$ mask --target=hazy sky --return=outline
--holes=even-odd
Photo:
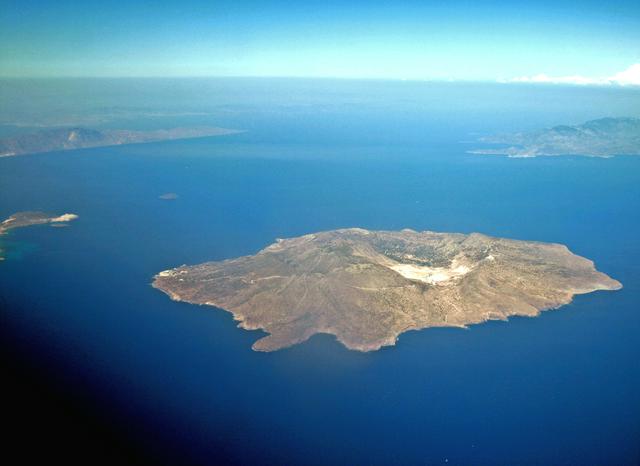
[[[293,76],[477,80],[494,80],[533,76],[607,78],[640,62],[640,1],[542,1],[532,2],[450,1],[441,3],[410,1],[231,1],[93,1],[55,1],[3,0],[0,9],[0,74],[6,76]]]

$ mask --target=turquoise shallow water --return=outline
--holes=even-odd
[[[307,127],[308,143],[283,131],[280,120],[269,130],[227,137],[0,159],[0,215],[31,208],[80,214],[80,218],[67,228],[34,227],[13,232],[2,244],[13,252],[0,267],[3,329],[32,348],[39,359],[59,362],[69,378],[128,421],[127,426],[151,446],[172,443],[189,459],[288,464],[519,464],[635,464],[640,458],[640,339],[640,158],[593,159],[576,157],[523,160],[465,155],[467,132],[454,136],[426,132],[417,139],[394,144],[392,134],[369,141],[365,133],[347,138],[326,127]],[[373,229],[401,229],[474,232],[520,239],[559,242],[594,261],[599,269],[624,283],[620,292],[599,292],[577,297],[572,304],[534,319],[520,318],[461,329],[431,329],[402,335],[397,346],[372,353],[349,352],[325,334],[288,350],[266,354],[249,350],[259,333],[237,329],[229,313],[171,301],[149,286],[152,275],[169,267],[254,253],[278,238],[349,226]],[[164,192],[179,193],[174,202],[157,199]],[[323,130],[335,135],[322,143]]]

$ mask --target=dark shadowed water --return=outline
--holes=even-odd
[[[470,119],[449,134],[437,128],[452,127],[426,112],[424,127],[394,104],[395,113],[373,115],[371,135],[362,114],[347,132],[334,119],[335,111],[300,120],[290,116],[274,122],[262,115],[253,122],[262,129],[233,136],[0,159],[0,213],[3,217],[21,209],[77,213],[81,217],[66,228],[34,227],[13,232],[1,240],[9,255],[0,270],[3,325],[46,357],[64,361],[71,378],[81,379],[103,404],[126,414],[139,432],[149,426],[149,443],[173,441],[195,460],[225,457],[242,463],[303,464],[636,464],[640,453],[640,157],[507,159],[464,154],[474,127]],[[403,334],[396,346],[371,353],[350,352],[326,335],[276,353],[256,353],[249,349],[260,333],[237,329],[229,313],[172,301],[149,286],[153,274],[170,267],[255,253],[277,238],[351,226],[366,228],[477,232],[503,237],[564,243],[576,253],[594,260],[598,269],[623,282],[623,290],[578,296],[574,303],[534,319],[520,318],[460,329],[431,329]],[[165,191],[179,194],[175,201],[157,199]],[[392,126],[403,119],[414,122],[412,128]],[[482,118],[477,129],[499,126]]]

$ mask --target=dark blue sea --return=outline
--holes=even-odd
[[[243,464],[550,464],[639,464],[640,456],[640,157],[570,157],[517,159],[467,154],[480,134],[564,123],[572,124],[600,116],[638,116],[640,92],[592,89],[438,85],[373,82],[364,84],[270,81],[212,84],[199,82],[187,84],[156,83],[158,93],[173,89],[173,110],[191,85],[193,114],[164,116],[179,124],[210,119],[223,126],[247,129],[246,134],[35,155],[0,159],[0,218],[25,209],[77,213],[80,218],[65,228],[33,227],[14,231],[0,240],[8,259],[0,263],[0,297],[2,329],[43,365],[51,364],[69,391],[90,398],[98,409],[113,414],[124,430],[151,449],[171,444],[186,462],[228,461]],[[326,334],[274,354],[252,352],[251,345],[261,334],[236,328],[230,313],[172,301],[149,285],[154,274],[171,267],[252,254],[279,238],[356,225],[363,228],[478,232],[502,237],[563,243],[624,285],[623,290],[577,296],[573,303],[535,318],[517,318],[460,329],[430,329],[402,334],[396,346],[369,353],[350,352]],[[143,87],[138,81],[114,84],[121,102],[124,88]],[[33,83],[39,93],[59,96],[58,83],[46,92]],[[175,201],[157,198],[166,191],[180,195]],[[3,96],[7,98],[16,82],[3,83]],[[147,126],[149,118],[126,115],[131,120]],[[215,109],[209,116],[198,113],[208,105]],[[92,83],[67,84],[69,90]]]

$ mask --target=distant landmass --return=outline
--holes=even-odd
[[[42,224],[49,224],[52,226],[61,226],[78,218],[78,215],[70,213],[66,213],[61,215],[55,216],[43,212],[33,211],[26,211],[22,212],[19,212],[12,215],[0,223],[0,236],[13,229]],[[0,248],[0,260],[5,259],[2,255],[2,251]]]
[[[619,282],[596,270],[592,261],[573,254],[564,245],[495,238],[476,233],[468,235],[451,233],[400,231],[371,231],[353,228],[306,235],[301,237],[281,240],[252,256],[191,266],[185,265],[161,272],[154,277],[152,285],[177,301],[214,306],[231,312],[244,329],[261,329],[270,334],[254,343],[253,350],[273,351],[302,342],[317,333],[332,334],[350,350],[370,351],[394,344],[402,332],[430,327],[462,327],[495,319],[505,320],[510,316],[537,316],[541,310],[553,309],[571,302],[573,295],[600,290],[614,290],[622,287]]]
[[[216,127],[178,128],[142,131],[128,130],[92,129],[76,127],[74,128],[61,128],[45,129],[34,133],[26,134],[0,139],[0,157],[46,152],[139,143],[156,142],[166,140],[184,139],[235,134],[243,131]]]
[[[491,144],[499,144],[503,147],[471,150],[470,153],[492,155],[505,155],[511,157],[525,157],[571,155],[577,155],[597,157],[609,157],[617,155],[640,155],[640,118],[602,118],[574,126],[563,125],[532,132],[498,135],[482,138],[480,142]]]

